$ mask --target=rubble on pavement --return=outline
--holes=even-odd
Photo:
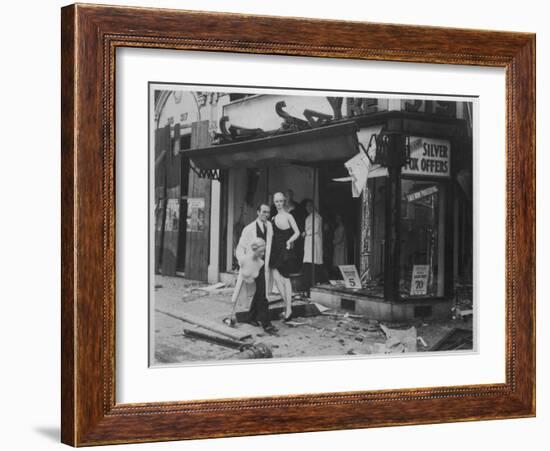
[[[247,346],[237,349],[222,340],[218,343],[208,335],[217,335],[214,331],[207,332],[201,329],[192,328],[176,318],[160,313],[155,313],[155,360],[157,364],[237,359],[242,358],[266,358],[270,352],[273,358],[318,357],[344,355],[357,356],[375,354],[425,352],[456,328],[458,322],[462,328],[471,326],[471,318],[434,322],[417,321],[413,324],[381,323],[377,320],[353,313],[333,310],[303,298],[292,303],[298,307],[292,309],[301,313],[288,324],[282,322],[276,312],[283,309],[282,301],[276,300],[271,303],[273,324],[278,328],[277,336],[266,334],[262,329],[240,321],[232,330],[250,336],[240,341]],[[210,285],[193,282],[180,278],[156,276],[155,307],[182,317],[207,319],[209,323],[215,323],[225,327],[222,320],[227,317],[232,308],[231,299],[232,288],[226,285],[214,284]],[[265,354],[259,351],[242,354],[260,343],[270,351]],[[202,334],[186,334],[185,330],[202,330]]]

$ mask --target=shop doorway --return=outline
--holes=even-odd
[[[331,279],[342,279],[338,265],[355,265],[359,271],[360,210],[361,206],[360,197],[354,198],[352,194],[351,182],[349,180],[349,173],[342,162],[321,167],[318,171],[319,177],[319,208],[323,221],[323,255],[324,265]]]

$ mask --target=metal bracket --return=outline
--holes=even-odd
[[[369,153],[368,153],[371,147],[371,145],[372,137],[376,135],[372,135],[370,140],[369,141],[368,147],[366,150],[362,143],[358,141],[357,143],[359,148],[363,151],[369,160],[371,164],[374,164],[374,160],[370,157]]]
[[[372,134],[370,138],[367,150],[366,151],[360,142],[359,144],[365,152],[371,164],[378,164],[383,167],[401,167],[408,163],[410,156],[410,137],[407,135],[402,135],[398,133],[392,133],[382,132],[379,134]],[[372,158],[369,152],[374,142],[375,146],[375,154]]]
[[[193,172],[200,178],[207,178],[211,180],[216,180],[221,182],[223,177],[222,174],[222,170],[220,169],[200,169],[195,167],[192,161],[190,161],[190,167]]]

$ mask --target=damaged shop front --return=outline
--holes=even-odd
[[[253,95],[223,105],[217,130],[207,146],[193,145],[180,151],[181,158],[189,163],[189,173],[202,183],[211,183],[204,208],[207,212],[209,248],[208,281],[231,281],[237,268],[234,251],[243,227],[255,219],[257,205],[262,202],[272,205],[272,194],[283,191],[295,206],[297,223],[302,233],[308,218],[302,204],[310,200],[315,208],[309,220],[313,239],[296,241],[296,250],[304,265],[292,277],[293,291],[319,304],[384,321],[402,321],[449,318],[460,291],[472,289],[472,109],[470,103],[425,100],[264,95]]]

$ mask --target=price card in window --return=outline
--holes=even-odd
[[[343,277],[345,286],[346,288],[357,289],[362,288],[360,278],[356,268],[354,265],[339,265],[339,269]]]
[[[429,275],[429,265],[414,265],[413,267],[411,285],[410,295],[413,296],[426,295],[427,291]]]

